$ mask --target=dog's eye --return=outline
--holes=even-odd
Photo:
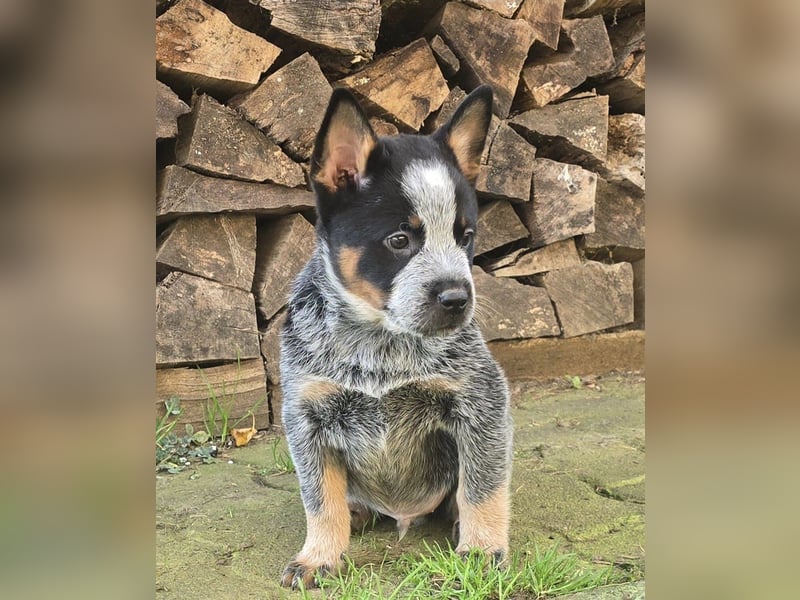
[[[409,244],[409,238],[404,234],[394,234],[388,238],[387,237],[387,242],[391,249],[399,250],[407,248]]]
[[[466,248],[472,241],[474,237],[474,231],[468,228],[464,233],[461,240],[461,245]]]

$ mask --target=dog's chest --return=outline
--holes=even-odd
[[[422,514],[433,509],[457,480],[458,455],[454,438],[449,434],[453,396],[440,381],[402,386],[379,398],[346,391],[326,401],[331,403],[330,411],[324,419],[318,422],[318,433],[324,445],[337,451],[347,469],[350,495],[384,513],[399,516]]]
[[[410,450],[435,431],[446,428],[455,398],[444,381],[433,380],[428,382],[403,385],[380,396],[374,396],[350,389],[344,389],[311,407],[318,434],[326,446],[364,458],[378,453]]]

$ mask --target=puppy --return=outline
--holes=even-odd
[[[306,543],[282,573],[283,586],[316,586],[318,575],[338,568],[349,541],[352,514],[379,513],[396,519],[402,536],[410,523],[448,501],[455,510],[458,552],[481,548],[500,561],[508,549],[509,495],[512,432],[507,382],[489,351],[474,320],[475,292],[471,274],[478,209],[474,185],[491,116],[492,90],[482,85],[465,99],[448,123],[431,135],[376,136],[358,102],[344,89],[334,90],[315,144],[310,172],[317,203],[317,248],[293,286],[281,340],[282,419],[298,477],[307,521]]]

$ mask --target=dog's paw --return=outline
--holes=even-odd
[[[309,589],[319,587],[319,580],[337,569],[336,565],[316,565],[310,564],[301,560],[295,559],[288,564],[281,575],[281,585],[285,587],[291,587],[294,591],[302,585],[305,589]]]
[[[506,549],[500,548],[496,548],[494,549],[484,549],[480,550],[490,559],[492,566],[497,566],[503,563],[505,560],[507,552]],[[456,553],[464,559],[465,559],[476,549],[462,545],[456,548]]]

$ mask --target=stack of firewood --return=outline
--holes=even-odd
[[[361,99],[378,134],[429,133],[445,121],[468,91],[485,82],[495,91],[494,113],[477,183],[481,204],[474,271],[483,333],[510,376],[523,376],[546,354],[559,358],[563,375],[579,373],[581,359],[569,359],[577,340],[588,339],[604,354],[616,352],[602,340],[644,328],[644,0],[354,0],[157,0],[156,41],[157,77],[157,403],[173,395],[182,399],[182,420],[202,425],[210,397],[227,404],[233,418],[253,410],[258,428],[280,421],[278,338],[290,285],[314,247],[314,200],[307,178],[309,156],[333,86],[346,86]]]

